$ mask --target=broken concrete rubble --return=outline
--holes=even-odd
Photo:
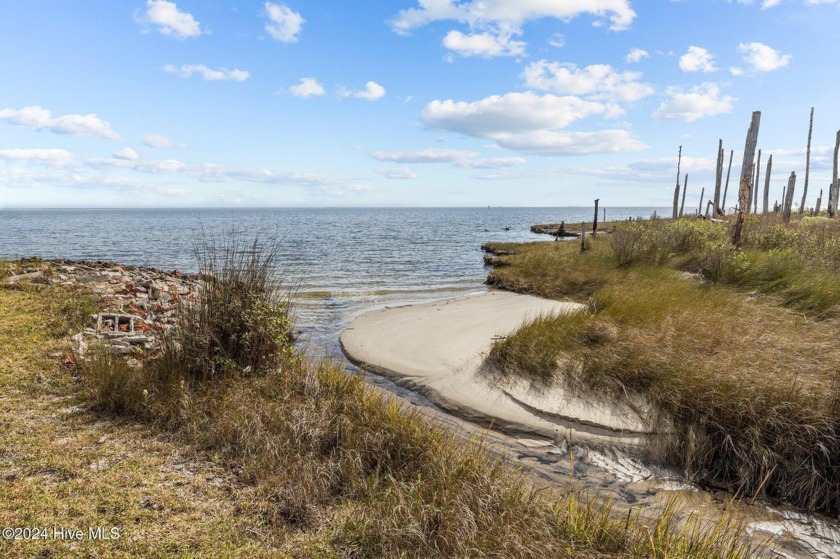
[[[163,336],[175,327],[178,308],[182,302],[194,300],[203,283],[197,276],[184,274],[178,271],[167,272],[155,269],[98,262],[24,260],[17,264],[13,275],[1,281],[6,284],[19,285],[26,282],[67,287],[71,289],[88,290],[98,295],[100,312],[91,316],[89,324],[84,330],[72,337],[76,356],[83,359],[92,344],[101,344],[110,353],[144,359],[155,354],[161,347]]]

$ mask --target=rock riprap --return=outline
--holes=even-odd
[[[110,353],[142,359],[153,355],[160,349],[163,336],[174,328],[179,307],[183,302],[195,299],[203,283],[196,275],[183,275],[179,270],[168,272],[155,269],[102,262],[80,262],[61,260],[24,260],[15,266],[15,274],[5,278],[2,282],[11,285],[26,283],[60,286],[70,289],[87,290],[97,295],[100,312],[92,315],[88,326],[73,337],[74,349],[77,357],[84,358],[91,343],[99,343]]]

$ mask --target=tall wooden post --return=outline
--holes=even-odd
[[[686,172],[685,178],[683,184],[682,199],[679,212],[679,217],[683,216],[685,201],[687,189],[688,178],[688,174]]]
[[[840,152],[840,130],[837,131],[836,142],[834,152],[832,185],[830,189],[829,200],[829,216],[832,217],[835,215],[838,205],[837,199],[838,195],[838,191],[840,191],[840,181],[838,181],[838,156]]]
[[[595,206],[592,233],[593,237],[595,236],[597,232],[598,222],[598,213],[599,199],[595,199],[594,202]]]
[[[755,177],[752,189],[753,207],[753,213],[757,214],[758,202],[758,187],[760,183],[760,171],[762,150],[759,148],[757,160],[755,167]]]
[[[697,214],[702,216],[702,210],[703,200],[705,192],[705,187],[701,188],[701,193],[699,205]]]
[[[730,177],[732,165],[734,150],[730,150],[730,157],[729,161],[728,168],[723,197],[721,204],[721,208],[725,214],[725,208],[726,204],[725,204],[727,196]]]
[[[739,205],[737,217],[732,230],[732,243],[736,248],[740,248],[742,243],[742,233],[745,211],[748,202],[750,185],[751,173],[750,169],[754,156],[759,132],[761,111],[753,111],[751,122],[745,142],[745,149],[739,188]]]
[[[814,215],[819,215],[819,214],[821,207],[823,195],[823,189],[820,189],[820,194],[817,200],[814,212]]]
[[[583,252],[586,250],[585,245],[585,241],[586,231],[585,222],[581,222],[581,242],[580,251]]]
[[[764,190],[763,209],[763,213],[768,213],[769,207],[769,196],[770,180],[772,168],[772,162],[773,158],[772,153],[768,159],[765,180]]]
[[[680,180],[681,154],[682,146],[679,146],[678,161],[677,175],[676,180],[676,184],[674,194],[674,201],[672,214],[672,218],[675,219],[678,217],[678,204],[679,198]]]
[[[717,214],[720,207],[720,201],[722,182],[722,176],[724,153],[722,145],[722,139],[719,139],[719,145],[717,157],[715,187],[713,201],[713,214]]]
[[[813,127],[814,107],[812,107],[810,113],[808,138],[806,156],[806,166],[803,191],[799,212],[801,215],[805,208],[807,192],[808,191],[810,167],[810,159],[812,135]]]
[[[792,172],[788,182],[784,210],[782,220],[784,224],[788,224],[790,221],[792,207],[793,197],[795,186],[796,177],[795,172]]]

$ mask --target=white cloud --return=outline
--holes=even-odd
[[[237,69],[232,69],[220,68],[214,69],[202,64],[197,64],[176,66],[168,64],[164,67],[164,71],[171,74],[177,74],[183,78],[189,78],[194,74],[198,74],[206,81],[229,81],[242,82],[248,79],[250,76],[249,72]]]
[[[139,159],[138,155],[134,149],[127,147],[115,153],[113,157],[117,159],[129,161],[134,161]]]
[[[449,130],[472,136],[489,137],[501,133],[518,133],[549,128],[563,128],[575,121],[592,115],[605,113],[606,109],[604,104],[588,101],[572,96],[539,95],[529,92],[491,96],[475,102],[456,102],[452,100],[436,100],[429,103],[423,111],[424,122],[432,128]]]
[[[625,59],[627,63],[636,63],[640,62],[644,58],[649,57],[649,53],[645,50],[640,48],[633,48],[627,55]]]
[[[110,124],[102,120],[95,114],[82,115],[78,114],[71,114],[53,118],[50,111],[39,106],[28,106],[18,110],[8,108],[0,110],[0,119],[16,125],[39,130],[47,130],[59,134],[75,136],[90,136],[113,140],[119,140],[119,135],[111,129]]]
[[[33,149],[0,149],[0,160],[22,162],[33,162],[53,167],[68,167],[75,166],[76,162],[69,151],[62,149],[46,149],[37,148]]]
[[[407,167],[392,167],[390,168],[383,168],[375,170],[377,173],[387,178],[401,180],[412,179],[416,179],[417,175],[414,171]]]
[[[553,47],[558,48],[562,48],[565,44],[565,36],[560,33],[554,33],[548,40],[548,44]]]
[[[737,77],[741,76],[744,74],[744,70],[742,68],[738,67],[731,67],[729,70],[731,75]]]
[[[364,90],[352,93],[353,96],[371,101],[375,101],[383,98],[386,94],[385,88],[379,84],[373,81],[368,81]]]
[[[278,41],[286,43],[292,43],[297,42],[303,25],[306,21],[299,13],[295,12],[285,5],[265,2],[265,14],[269,21],[264,27],[271,37]]]
[[[164,148],[171,147],[172,143],[170,139],[164,135],[153,133],[149,133],[144,136],[142,141],[144,145],[154,148]]]
[[[589,15],[610,20],[612,29],[617,30],[625,29],[631,25],[636,16],[628,0],[469,0],[457,3],[453,0],[418,0],[418,6],[400,11],[392,22],[392,27],[397,33],[406,34],[411,30],[436,21],[447,20],[455,20],[469,24],[470,28],[493,26],[508,30],[519,29],[526,21],[544,18],[554,18],[567,21],[581,15]]]
[[[292,95],[305,98],[315,96],[321,96],[325,94],[324,88],[315,78],[309,77],[303,77],[299,84],[289,87],[288,90]]]
[[[705,48],[693,46],[689,46],[687,52],[680,57],[679,62],[679,68],[685,72],[700,72],[709,73],[718,70],[714,64],[714,56]]]
[[[180,11],[175,3],[164,0],[147,0],[147,8],[144,14],[135,16],[135,20],[139,23],[145,23],[157,25],[160,32],[165,35],[183,39],[200,36],[202,32],[199,22],[189,13]]]
[[[591,65],[579,69],[575,64],[563,63],[552,63],[542,60],[528,65],[522,74],[527,87],[564,94],[589,96],[593,98],[632,102],[653,94],[654,90],[650,85],[639,81],[643,74],[636,72],[618,72],[608,65]]]
[[[539,155],[584,155],[602,153],[616,153],[645,150],[647,146],[626,130],[604,130],[589,132],[565,132],[553,130],[541,130],[520,134],[501,134],[496,137],[496,141],[500,146],[510,149],[532,153]]]
[[[521,56],[525,54],[526,42],[513,40],[511,33],[493,33],[489,32],[465,34],[453,29],[444,37],[443,44],[446,48],[466,57],[477,56],[485,58],[491,58],[499,56]]]
[[[776,50],[760,42],[754,42],[750,43],[741,43],[737,50],[743,55],[744,61],[750,65],[752,69],[758,72],[769,72],[787,66],[792,57],[790,54],[783,54]]]
[[[694,87],[688,91],[684,91],[679,88],[673,87],[666,90],[671,99],[662,102],[660,106],[652,115],[653,119],[662,120],[679,119],[689,123],[704,117],[732,112],[733,97],[724,95],[722,96],[718,85],[713,83],[705,83]]]
[[[395,151],[391,152],[381,151],[370,152],[371,157],[380,161],[417,164],[430,163],[450,163],[462,168],[478,168],[491,169],[516,166],[525,163],[526,159],[519,157],[493,158],[481,158],[479,153],[472,151],[431,148],[422,150],[408,151]]]

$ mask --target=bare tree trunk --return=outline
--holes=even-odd
[[[722,175],[724,155],[722,144],[722,139],[719,139],[719,145],[717,157],[715,187],[713,200],[714,208],[713,214],[717,214],[720,207],[720,202],[722,182]]]
[[[758,202],[758,189],[760,182],[760,178],[761,158],[762,152],[760,148],[759,150],[757,160],[755,168],[755,178],[753,188],[753,213],[757,214]]]
[[[679,148],[677,174],[675,191],[674,196],[674,203],[673,207],[672,218],[675,219],[678,217],[678,207],[679,195],[680,183],[679,181],[680,177],[681,155],[682,145]]]
[[[679,217],[682,217],[684,214],[684,208],[687,189],[688,178],[688,174],[686,173],[683,185],[682,199],[679,211]]]
[[[737,217],[732,230],[732,243],[736,248],[740,248],[742,243],[742,233],[745,209],[748,202],[751,176],[750,165],[753,160],[759,133],[761,111],[753,111],[752,116],[745,143],[745,149],[739,188],[739,205]]]
[[[838,180],[838,155],[840,151],[840,130],[838,130],[836,140],[833,163],[833,172],[832,185],[830,189],[828,209],[829,211],[829,216],[832,217],[836,214],[838,204],[837,199],[838,195],[838,191],[840,191],[840,183]]]
[[[785,207],[782,220],[784,224],[788,224],[790,221],[792,207],[793,197],[795,187],[796,177],[795,172],[792,172],[788,183],[786,196],[785,203]]]
[[[819,215],[819,214],[821,207],[823,195],[823,189],[820,189],[820,194],[817,200],[815,208],[814,215]]]
[[[583,252],[587,249],[585,247],[585,243],[586,231],[585,222],[581,222],[581,242],[580,251]]]
[[[755,161],[753,161],[749,168],[749,177],[748,196],[745,211],[746,215],[747,214],[751,213],[752,205],[753,192],[754,188],[752,183],[754,179]]]
[[[766,172],[764,189],[763,210],[764,214],[768,213],[769,207],[769,194],[770,182],[772,167],[772,162],[773,158],[772,153],[768,159]]]
[[[731,171],[734,152],[734,150],[730,150],[730,157],[729,161],[728,168],[723,197],[721,204],[721,209],[725,212],[726,201]]]
[[[780,209],[779,211],[784,212],[786,196],[787,189],[786,185],[784,188],[783,186],[783,191],[781,199],[782,200],[781,204]]]
[[[699,205],[697,215],[702,215],[702,210],[703,200],[705,192],[705,187],[701,188],[701,193]]]
[[[593,236],[597,233],[598,221],[598,213],[599,199],[595,199],[594,202],[595,206],[593,224],[592,234]]]
[[[713,200],[709,200],[707,203],[706,208],[704,215],[704,217],[708,219],[710,216],[710,210],[714,212],[714,205]]]
[[[812,135],[813,127],[814,107],[812,107],[810,113],[809,127],[806,157],[806,166],[803,193],[799,210],[800,215],[804,211],[809,183],[810,165],[810,159]]]

